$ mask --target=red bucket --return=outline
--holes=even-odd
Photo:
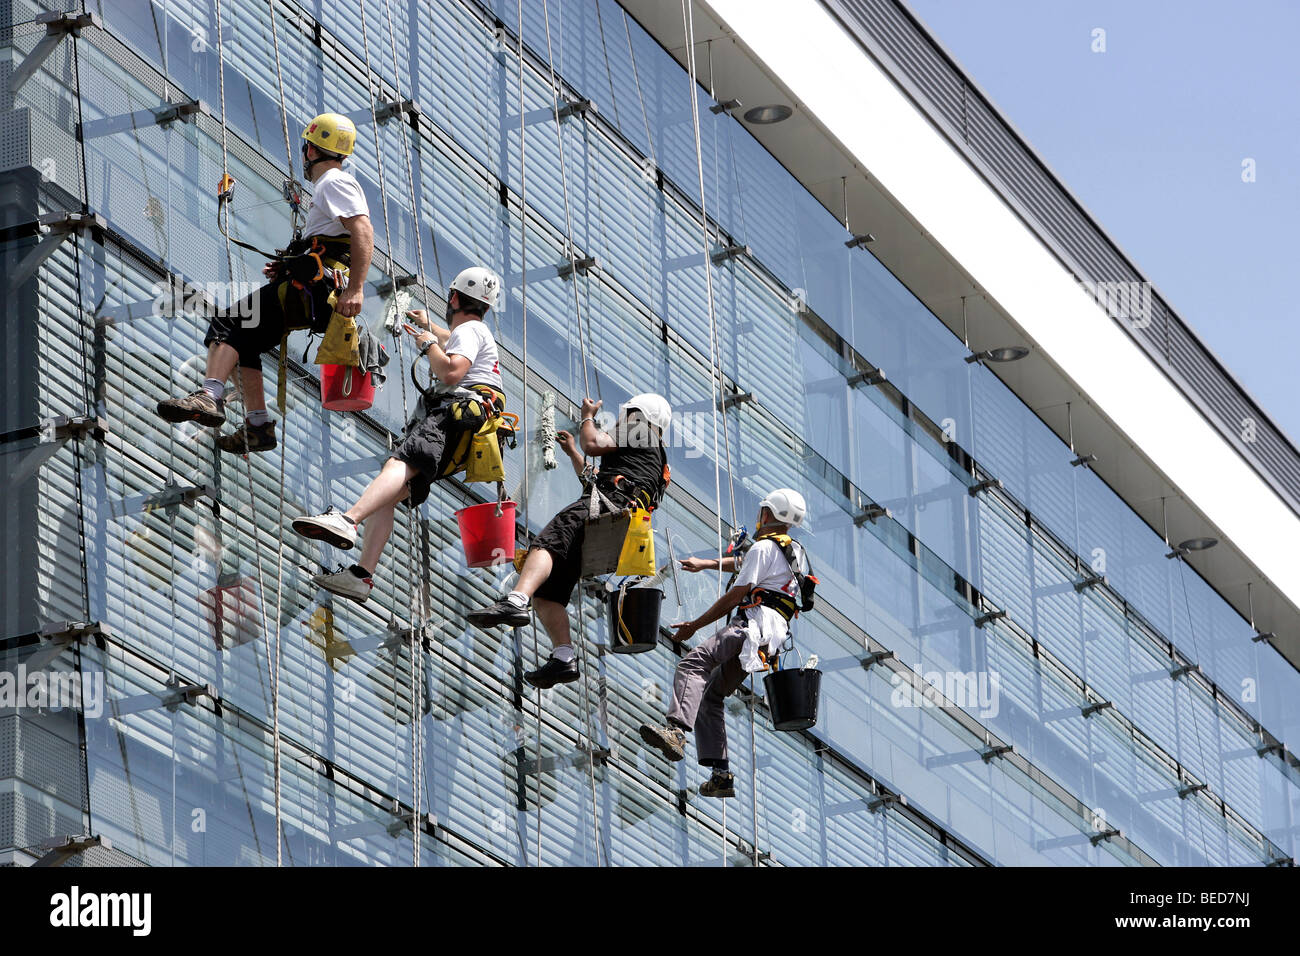
[[[490,502],[471,506],[455,511],[468,568],[489,567],[513,561],[515,554],[515,520],[516,506],[513,501],[501,502],[501,515],[496,514],[498,502]]]
[[[325,409],[335,411],[361,411],[371,407],[376,391],[369,372],[362,372],[358,367],[328,364],[320,366],[322,403]]]

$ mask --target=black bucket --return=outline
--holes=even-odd
[[[655,649],[658,640],[661,604],[664,597],[663,591],[657,588],[625,588],[613,593],[609,603],[609,616],[611,648],[612,653],[627,654],[643,653]]]
[[[822,672],[814,669],[787,669],[769,673],[764,680],[767,698],[774,727],[777,731],[800,731],[813,726],[817,721],[820,686]]]

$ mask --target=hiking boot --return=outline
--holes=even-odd
[[[531,602],[522,608],[514,604],[507,598],[501,598],[486,607],[467,613],[467,621],[479,627],[485,629],[505,624],[513,628],[527,625],[531,620]]]
[[[184,397],[166,399],[157,403],[157,414],[166,421],[174,424],[195,421],[206,426],[219,427],[225,423],[224,400],[214,400],[206,390],[200,389]]]
[[[664,726],[657,726],[643,723],[640,727],[640,736],[646,744],[659,750],[670,761],[679,761],[683,759],[686,742],[685,732],[681,729],[672,725]]]
[[[246,422],[232,433],[219,436],[216,443],[222,451],[235,454],[263,452],[274,449],[277,445],[274,421],[268,421],[261,425],[252,425]]]
[[[313,584],[337,595],[361,604],[365,603],[373,586],[373,579],[368,573],[364,576],[359,576],[352,568],[340,567],[337,571],[316,574],[312,579]]]
[[[319,515],[306,515],[295,518],[291,523],[293,530],[304,537],[314,540],[321,540],[337,548],[344,550],[352,549],[355,545],[358,527],[341,512],[331,507]]]
[[[533,671],[526,672],[524,678],[530,685],[542,689],[547,689],[558,683],[569,683],[579,680],[580,672],[576,658],[568,662],[563,662],[553,657],[549,657],[541,667]]]
[[[714,798],[730,798],[735,796],[734,783],[734,777],[732,773],[715,769],[709,780],[700,786],[699,791],[700,796]]]

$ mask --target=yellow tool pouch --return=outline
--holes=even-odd
[[[314,364],[321,365],[328,364],[355,367],[360,365],[360,359],[357,323],[353,317],[344,316],[337,312],[332,312],[329,324],[315,356]],[[330,297],[331,307],[336,299],[336,294],[332,293]]]
[[[500,416],[493,416],[472,437],[468,460],[465,467],[465,481],[470,482],[501,482],[505,480],[504,464],[499,440],[496,433],[501,422]]]
[[[656,569],[653,534],[651,524],[651,512],[639,506],[634,506],[631,510],[630,520],[615,573],[620,576],[654,576]]]
[[[455,422],[448,422],[447,434],[448,452],[445,456],[440,478],[448,477],[464,471],[466,482],[504,482],[505,476],[502,448],[502,443],[512,443],[518,420],[517,416],[500,410],[504,407],[504,396],[494,390],[484,387],[481,392],[482,399],[458,399],[447,412],[448,418],[455,418]],[[472,424],[477,414],[485,415],[485,420],[475,429]],[[471,428],[455,427],[461,421],[471,421]],[[479,387],[474,385],[473,390],[479,391]]]

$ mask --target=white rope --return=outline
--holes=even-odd
[[[717,327],[712,276],[712,265],[706,201],[696,67],[692,0],[682,0],[689,78],[689,87],[700,199],[703,257],[706,283],[710,338],[710,364],[715,386],[711,400],[714,437],[715,475],[715,493],[717,497],[717,536],[719,564],[717,582],[718,597],[722,592],[723,539],[722,534],[720,463],[718,452],[718,421],[720,410],[723,424],[723,441],[726,458],[732,528],[737,526],[735,495],[728,429],[724,404],[725,392]],[[754,865],[758,862],[757,839],[757,763],[753,690],[754,680],[750,675],[751,698],[748,703],[750,715],[752,781],[751,786],[754,831],[753,850]],[[725,807],[724,803],[724,842],[725,838]]]
[[[275,628],[275,669],[273,679],[274,778],[276,814],[277,866],[282,865],[282,825],[281,802],[282,774],[279,720],[279,690],[282,661],[282,644],[281,640],[284,550],[284,507],[285,459],[288,441],[287,422],[287,408],[281,408],[281,432],[278,491],[277,523],[278,529]],[[268,0],[268,11],[270,19],[288,174],[288,194],[296,197],[293,152],[289,132],[274,1]],[[292,228],[296,239],[298,231],[298,203],[290,199]]]
[[[543,0],[543,7],[548,67],[553,106],[553,116],[559,154],[565,222],[565,240],[570,268],[569,277],[573,286],[575,310],[578,331],[584,390],[586,397],[592,397],[588,376],[588,350],[578,287],[578,276],[576,262],[576,254],[572,237],[573,230],[567,173],[567,164],[565,160],[562,126],[559,114],[560,109],[558,83],[552,57],[552,47],[547,0]],[[597,389],[599,392],[599,380],[597,375]]]
[[[395,262],[388,205],[387,185],[374,90],[369,81],[373,73],[369,47],[365,0],[360,0],[360,14],[372,132],[374,139],[385,237],[386,267],[382,270],[393,284],[391,310],[401,297],[397,288]],[[413,866],[419,866],[420,849],[419,796],[421,780],[419,774],[419,741],[420,713],[416,687],[422,668],[417,668],[416,629],[412,620],[412,675],[409,695],[412,717],[412,854]],[[410,585],[409,600],[413,616],[416,603],[416,569],[413,515],[408,512],[409,558],[408,581]],[[404,367],[402,322],[403,314],[399,309],[391,332],[397,340],[399,363]],[[400,377],[404,424],[410,416],[406,377],[403,373]],[[396,701],[398,670],[394,668],[394,697]]]
[[[647,145],[650,152],[651,161],[657,166],[657,160],[647,112],[640,82],[626,9],[622,11],[622,15],[631,63],[633,68],[634,82],[642,114],[647,140]]]
[[[264,636],[268,634],[266,611],[266,594],[261,550],[258,543],[255,504],[255,489],[250,458],[245,454],[244,458],[250,498],[250,539],[254,554],[260,596],[259,609],[262,619],[262,632]],[[227,112],[225,99],[222,12],[222,0],[215,0],[214,9],[216,20],[216,50],[218,61],[219,99],[221,111],[221,139],[223,176],[229,176]],[[274,794],[277,843],[276,852],[277,866],[283,865],[280,837],[282,828],[279,780],[279,732],[274,735],[273,744],[276,784]],[[268,678],[272,682],[273,708],[276,694],[276,675],[271,654],[271,646],[265,644]],[[234,268],[230,237],[227,230],[223,231],[229,278],[234,282]],[[236,368],[233,376],[240,404],[244,405],[241,368]],[[237,539],[238,537],[238,513],[234,518]],[[277,606],[277,630],[279,613]]]
[[[420,866],[419,821],[422,809],[423,741],[422,712],[423,682],[423,655],[422,626],[428,618],[422,591],[418,601],[412,600],[412,615],[418,617],[421,627],[417,628],[413,620],[411,634],[412,665],[413,751],[412,775],[414,820],[413,825],[413,866]],[[410,192],[418,273],[424,305],[428,308],[430,299],[423,256],[419,200],[411,157],[411,146],[407,132],[402,131],[403,154]],[[393,18],[389,0],[384,0],[385,15],[389,37],[396,97],[402,99],[401,83]],[[408,531],[414,560],[415,531],[416,527],[415,507],[408,507]],[[398,356],[405,368],[405,356]],[[415,588],[413,575],[411,587]]]
[[[529,432],[528,427],[528,373],[527,296],[527,196],[525,106],[523,43],[523,0],[518,0],[517,22],[518,89],[520,126],[521,240],[520,252],[522,347],[522,394],[521,427],[525,448],[522,489],[525,541],[529,539],[531,526],[529,511],[529,466],[527,450]],[[536,864],[541,867],[542,842],[541,838],[542,810],[541,781],[542,743],[541,689],[537,688],[535,705],[537,754],[534,777],[536,788]],[[539,656],[539,644],[536,620],[530,622],[532,632],[534,657]],[[522,674],[522,642],[520,642],[520,671]]]
[[[565,213],[565,240],[571,268],[570,276],[573,286],[575,313],[578,329],[584,388],[586,397],[591,397],[590,385],[587,373],[588,351],[578,284],[578,277],[572,232],[572,220],[562,128],[559,112],[558,84],[552,56],[552,44],[547,0],[542,0],[547,50],[547,61],[552,97],[554,126],[556,131]],[[590,666],[582,666],[582,704],[586,741],[588,775],[590,784],[593,836],[597,865],[600,865],[600,835],[594,770],[596,743],[592,728],[593,723],[589,688]],[[586,638],[584,588],[579,580],[577,610],[578,635],[583,651],[583,665],[587,664],[588,643]],[[599,378],[597,373],[597,389],[599,392]]]

